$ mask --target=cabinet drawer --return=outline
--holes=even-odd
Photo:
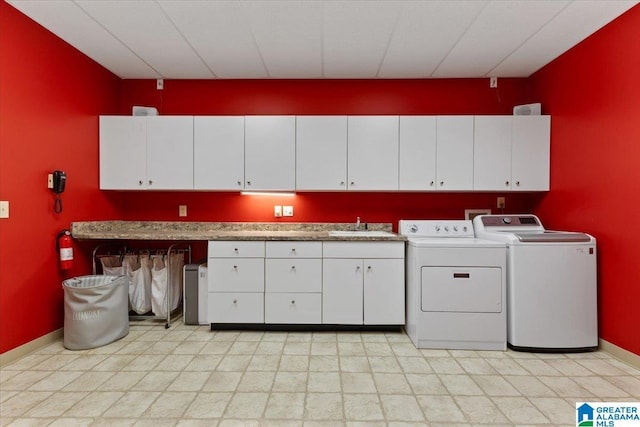
[[[264,323],[264,294],[260,293],[231,293],[219,292],[212,293],[208,293],[208,323]]]
[[[214,291],[231,292],[262,292],[264,289],[264,259],[260,258],[246,258],[240,259],[219,258],[208,260],[208,288],[210,292]]]
[[[257,258],[264,257],[265,253],[265,243],[262,241],[209,241],[208,246],[208,258],[219,258],[223,257],[228,258]]]
[[[265,262],[265,288],[266,292],[322,292],[322,259],[267,259]]]
[[[377,242],[323,242],[323,258],[404,258],[405,248],[405,242],[401,241],[381,241]]]
[[[321,304],[322,298],[320,293],[267,293],[265,296],[265,323],[292,324],[321,324]]]
[[[270,241],[266,243],[266,256],[269,258],[322,258],[322,242],[311,242],[289,241],[282,241],[274,242]]]

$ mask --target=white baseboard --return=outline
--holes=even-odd
[[[602,339],[599,339],[599,348],[611,354],[615,357],[628,364],[640,370],[640,355],[637,355],[629,351],[608,342]]]
[[[54,342],[62,338],[63,336],[63,327],[54,331],[4,353],[0,354],[0,366],[3,367],[13,362],[18,359],[23,357],[34,351],[35,351],[44,346]]]

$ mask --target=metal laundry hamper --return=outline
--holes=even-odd
[[[110,276],[97,275],[93,276],[81,276],[63,281],[64,297],[64,334],[63,343],[65,348],[72,350],[90,349],[111,343],[127,335],[129,331],[128,300],[129,280],[128,276]]]

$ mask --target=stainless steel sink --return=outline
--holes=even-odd
[[[394,237],[396,234],[389,232],[385,231],[369,230],[333,230],[328,232],[330,236],[339,237],[351,237],[355,236],[372,237]]]

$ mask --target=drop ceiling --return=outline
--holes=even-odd
[[[437,78],[527,77],[635,5],[637,1],[538,0],[448,1],[414,0],[375,1],[327,0],[247,1],[163,0],[5,0],[10,4],[118,76],[125,79],[227,79],[282,78],[308,79],[325,78]]]

